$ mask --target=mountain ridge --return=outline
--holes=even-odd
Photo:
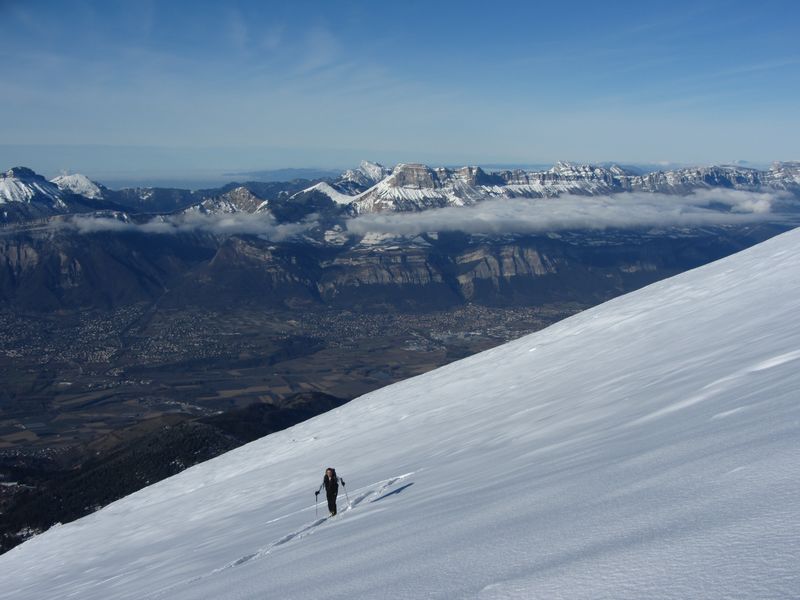
[[[263,203],[293,203],[314,195],[328,199],[339,213],[354,215],[387,212],[417,212],[434,208],[471,206],[486,200],[509,198],[552,198],[567,194],[582,196],[612,195],[633,192],[685,195],[700,190],[724,189],[761,192],[785,193],[800,200],[800,161],[775,162],[767,171],[739,166],[692,167],[638,174],[616,165],[605,166],[559,162],[549,169],[536,171],[514,170],[486,171],[477,165],[458,168],[432,167],[419,163],[400,163],[391,169],[365,160],[358,168],[347,170],[337,179],[320,180],[303,187],[303,181],[267,183],[231,184],[215,189],[194,191],[168,188],[129,188],[112,191],[80,174],[62,175],[49,182],[28,168],[16,167],[0,175],[0,203],[5,209],[0,214],[0,222],[15,222],[73,213],[83,213],[114,207],[140,212],[162,214],[189,209],[209,215],[234,212],[255,212],[250,206],[240,209],[235,202],[214,202],[237,187],[245,189]]]
[[[471,205],[483,200],[498,198],[536,198],[557,197],[563,194],[586,195],[609,195],[630,192],[658,193],[683,195],[695,190],[719,188],[753,191],[786,191],[800,198],[800,162],[775,162],[767,172],[739,166],[690,167],[668,171],[657,171],[640,175],[615,165],[609,167],[558,162],[552,168],[542,171],[507,170],[488,173],[477,166],[452,169],[441,167],[435,169],[421,164],[399,164],[385,177],[367,190],[352,195],[354,211],[360,213],[425,210],[431,208]],[[337,192],[347,193],[349,187],[334,182],[332,186]]]

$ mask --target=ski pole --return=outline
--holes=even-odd
[[[349,497],[347,493],[346,486],[343,480],[342,484],[343,488],[344,489],[348,505],[348,508],[352,508],[351,504],[350,503]]]
[[[318,518],[318,491],[315,495],[315,518]]]

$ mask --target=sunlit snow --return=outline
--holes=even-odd
[[[102,190],[86,176],[81,174],[65,174],[54,178],[50,181],[57,185],[60,189],[89,198],[96,199],[101,199],[103,196]]]

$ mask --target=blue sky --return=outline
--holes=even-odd
[[[482,163],[541,163],[555,160],[700,163],[799,159],[800,130],[800,3],[792,1],[730,2],[400,2],[119,2],[0,0],[0,115],[0,161],[6,165],[25,164],[45,173],[67,168],[91,174],[191,172],[311,166],[346,167],[365,157],[387,163],[419,161],[441,164]]]

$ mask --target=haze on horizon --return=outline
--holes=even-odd
[[[800,59],[796,35],[800,6],[793,2],[675,2],[668,5],[573,3],[568,12],[552,4],[512,2],[407,2],[403,6],[358,2],[263,3],[42,1],[0,0],[0,59],[9,67],[0,82],[0,114],[5,115],[0,144],[0,170],[23,164],[50,176],[65,169],[96,177],[166,176],[293,167],[344,168],[366,158],[389,164],[426,161],[436,164],[549,163],[558,160],[658,163],[663,161],[700,164],[798,159]]]

